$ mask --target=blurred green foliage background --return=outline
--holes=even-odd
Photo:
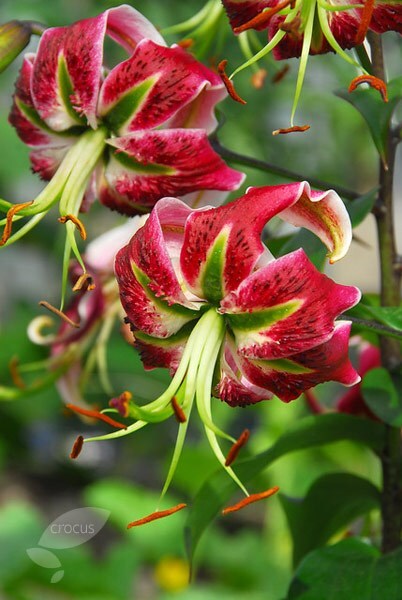
[[[0,403],[0,597],[12,600],[59,600],[182,599],[279,600],[285,596],[291,573],[291,541],[284,515],[276,497],[230,517],[218,519],[205,535],[197,555],[197,569],[190,587],[186,582],[187,569],[183,532],[186,511],[138,530],[125,530],[128,522],[154,510],[176,436],[176,423],[162,423],[120,440],[90,444],[74,464],[67,456],[77,434],[102,432],[106,429],[66,413],[55,387],[13,402]],[[297,60],[290,61],[291,71],[280,84],[273,85],[269,78],[281,67],[267,59],[268,78],[262,91],[252,88],[248,71],[235,80],[238,90],[248,103],[246,108],[227,99],[220,107],[225,121],[218,135],[221,143],[231,149],[297,171],[307,180],[310,175],[363,193],[375,185],[377,157],[365,123],[352,107],[333,94],[335,90],[346,87],[355,74],[352,68],[331,55],[311,59],[296,122],[313,124],[308,134],[272,138],[271,130],[287,125],[297,70]],[[0,383],[10,386],[9,359],[17,354],[21,363],[44,359],[47,351],[33,345],[25,335],[30,320],[40,312],[37,302],[44,298],[57,304],[63,236],[55,214],[44,220],[23,242],[0,252]],[[287,496],[302,497],[319,474],[346,470],[379,482],[378,466],[366,451],[346,442],[299,453],[281,459],[252,486],[259,490],[277,484]],[[50,522],[64,512],[83,506],[96,506],[112,511],[106,526],[88,544],[56,552],[66,575],[57,583],[50,582],[54,570],[33,564],[25,550],[37,546],[40,536]],[[0,79],[0,196],[16,202],[30,200],[41,188],[41,183],[29,171],[28,152],[7,121],[14,81],[20,64],[19,59]],[[253,432],[247,451],[252,454],[268,447],[293,423],[309,412],[302,398],[286,406],[277,400],[242,410],[216,404],[217,420],[236,437],[246,426]],[[96,0],[17,0],[1,0],[0,22],[12,19],[34,19],[55,27],[91,16],[119,3]],[[171,489],[170,502],[190,501],[205,479],[218,467],[194,418],[188,440]],[[162,371],[145,373],[137,356],[121,339],[117,330],[107,351],[110,369],[115,385],[151,399],[162,390],[168,376]],[[203,5],[203,1],[139,1],[132,4],[162,29],[194,14]],[[96,205],[85,221],[91,238],[121,221],[119,217]],[[214,59],[228,58],[232,69],[243,60],[227,25],[227,37],[222,54]],[[247,185],[267,185],[279,182],[280,178],[247,168]],[[87,400],[104,407],[107,399],[94,378]],[[389,69],[395,69],[402,55],[391,35],[385,39],[391,57]],[[341,391],[335,386],[322,386],[321,398],[331,406]],[[376,514],[356,525],[361,532],[375,532],[378,525]]]

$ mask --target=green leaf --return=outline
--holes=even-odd
[[[353,227],[355,227],[359,225],[371,211],[377,198],[378,192],[377,188],[376,188],[359,197],[354,200],[344,200],[344,202],[348,211]]]
[[[332,536],[341,530],[358,517],[380,506],[380,492],[372,483],[365,479],[349,473],[330,473],[322,476],[313,483],[304,499],[291,498],[281,494],[280,499],[286,515],[293,539],[293,561],[296,566],[306,554],[317,547],[325,545]]]
[[[383,335],[402,340],[402,307],[384,307],[372,305],[361,302],[345,313],[345,317],[350,318],[359,330],[369,330],[374,331],[379,335]],[[366,302],[370,300],[366,297],[364,299]]]
[[[282,256],[298,249],[303,248],[311,261],[320,271],[324,266],[327,253],[327,249],[318,237],[308,230],[302,229],[285,242],[282,246],[276,256]]]
[[[381,367],[370,370],[364,377],[361,388],[365,401],[374,414],[387,424],[396,427],[402,427],[402,398],[398,393],[390,374],[386,369]]]
[[[383,447],[384,426],[380,423],[344,414],[332,413],[308,417],[296,423],[268,449],[254,457],[246,460],[237,462],[234,469],[241,480],[245,483],[249,482],[277,459],[292,452],[343,440],[349,440],[366,445],[375,452],[379,453]],[[202,487],[194,499],[187,521],[185,530],[187,547],[190,558],[193,558],[195,550],[203,532],[220,511],[228,502],[237,489],[235,484],[221,469],[211,477]]]
[[[358,89],[351,93],[347,93],[343,91],[338,91],[337,95],[353,105],[360,113],[366,121],[370,131],[373,140],[384,163],[387,164],[387,137],[391,118],[394,111],[402,96],[402,76],[388,83],[388,96],[389,100],[386,104],[382,99],[380,93],[376,90],[372,88],[368,89]]]
[[[392,553],[382,556],[378,550],[359,538],[350,538],[330,547],[318,550],[308,555],[300,565],[291,584],[286,600],[321,600],[325,599],[348,600],[376,600],[380,598],[388,600],[401,600],[402,547]]]
[[[372,315],[375,319],[388,326],[398,330],[402,332],[402,306],[397,307],[365,306],[367,312]]]

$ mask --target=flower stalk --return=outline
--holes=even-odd
[[[401,299],[400,289],[401,281],[401,272],[395,268],[397,261],[396,242],[393,215],[393,189],[395,157],[397,143],[392,135],[391,127],[388,133],[388,159],[386,167],[380,159],[379,166],[379,176],[380,186],[375,214],[380,258],[381,300],[381,306],[399,306]],[[386,553],[391,552],[401,545],[402,514],[400,506],[402,459],[401,433],[399,428],[386,425],[386,432],[383,451],[381,456],[383,479],[382,502],[382,551]],[[383,366],[391,371],[398,367],[402,360],[399,340],[384,336],[380,337],[381,356]],[[368,37],[371,49],[373,72],[375,76],[385,81],[385,71],[381,38],[378,34],[369,33]]]

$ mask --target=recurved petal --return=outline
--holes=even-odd
[[[108,186],[117,193],[116,202],[113,194],[101,195],[101,201],[109,206],[126,214],[134,214],[149,209],[163,196],[180,196],[200,190],[232,190],[237,188],[243,179],[243,174],[228,167],[212,149],[207,138],[205,131],[197,129],[177,129],[169,130],[143,131],[108,140],[109,144],[118,149],[110,157],[105,173]]]
[[[35,108],[31,93],[31,81],[33,69],[34,54],[26,54],[18,77],[15,86],[15,91],[12,108],[9,117],[9,121],[15,128],[20,139],[26,144],[32,146],[44,146],[50,144],[62,144],[61,138],[54,133],[40,117]]]
[[[337,381],[348,386],[352,386],[360,381],[360,377],[353,367],[348,357],[348,345],[351,323],[341,321],[336,323],[333,334],[329,340],[304,352],[296,354],[285,359],[271,360],[250,360],[240,357],[242,371],[249,381],[260,387],[268,389],[282,400],[288,402],[297,398],[306,390],[326,381]]]
[[[309,260],[304,251],[301,249],[273,261],[255,272],[242,282],[238,288],[222,300],[220,312],[224,314],[234,334],[239,353],[250,358],[283,358],[309,349],[325,342],[332,336],[334,329],[334,320],[339,314],[355,305],[360,300],[360,291],[355,287],[338,285],[329,278],[319,272]]]
[[[145,224],[133,237],[128,244],[118,252],[115,262],[115,271],[119,286],[121,300],[129,320],[134,328],[158,338],[166,338],[176,333],[186,324],[199,316],[199,306],[188,300],[182,291],[175,263],[181,246],[184,224],[190,210],[184,203],[172,198],[164,198],[158,203]]]
[[[131,131],[155,128],[167,123],[170,119],[174,119],[170,126],[200,127],[206,125],[210,130],[216,123],[213,113],[214,105],[227,94],[219,77],[178,46],[170,48],[159,45],[148,39],[144,39],[138,45],[130,58],[116,66],[107,76],[102,86],[98,109],[99,113],[112,130],[120,136]]]
[[[249,188],[246,194],[228,205],[207,211],[193,212],[186,225],[185,250],[182,254],[181,267],[188,285],[196,295],[218,301],[231,291],[236,289],[243,280],[251,274],[264,250],[260,238],[263,227],[271,218],[277,215],[297,225],[306,227],[314,232],[328,245],[332,257],[339,258],[349,244],[350,230],[350,223],[347,212],[340,198],[333,192],[312,192],[306,182],[283,185]]]
[[[107,15],[107,35],[124,47],[130,55],[138,43],[145,38],[149,39],[160,45],[165,45],[164,39],[148,19],[134,8],[128,5],[122,5],[106,11]]]
[[[350,219],[344,203],[336,192],[332,190],[326,191],[318,191],[312,190],[307,182],[301,182],[294,202],[288,208],[276,214],[282,219],[297,227],[303,227],[313,232],[328,247],[330,262],[333,263],[340,259],[346,254],[352,239],[352,229]]]
[[[32,78],[32,93],[35,106],[42,119],[55,131],[62,131],[74,125],[85,123],[84,116],[92,128],[96,128],[96,109],[102,73],[103,43],[106,29],[107,13],[103,13],[96,17],[79,21],[68,27],[48,28],[41,37],[34,65],[34,70]]]

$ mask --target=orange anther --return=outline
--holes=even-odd
[[[75,284],[72,288],[73,292],[80,291],[85,285],[87,291],[92,291],[96,286],[91,275],[89,273],[85,272],[81,274],[81,275],[77,280]]]
[[[226,66],[228,61],[225,59],[220,62],[217,67],[218,72],[225,86],[230,97],[236,101],[242,104],[246,104],[246,101],[240,97],[236,91],[232,82],[227,75],[225,71]]]
[[[129,404],[132,398],[132,394],[128,391],[123,391],[118,397],[112,398],[109,402],[109,406],[115,408],[125,418],[129,416]]]
[[[310,129],[310,125],[306,125],[302,126],[294,126],[287,128],[283,128],[275,130],[271,134],[275,136],[281,134],[287,134],[297,132],[302,132],[306,131]]]
[[[78,230],[80,235],[83,240],[86,240],[87,236],[86,230],[82,222],[79,218],[72,214],[66,214],[68,215],[61,216],[58,220],[59,222],[64,224],[65,223],[69,221],[73,222],[76,227]]]
[[[245,445],[249,438],[250,433],[248,429],[245,429],[239,437],[237,441],[233,444],[229,451],[225,462],[225,466],[229,466],[233,463],[237,456],[241,448]]]
[[[222,510],[222,514],[225,515],[229,513],[237,511],[250,504],[255,502],[269,497],[273,495],[279,491],[279,486],[274,487],[269,489],[263,492],[250,495],[245,498],[236,504],[225,508]]]
[[[132,522],[127,525],[127,529],[145,524],[164,517],[168,516],[177,512],[183,509],[187,506],[184,502],[169,509],[161,511],[156,511],[147,516],[140,519]]]
[[[183,410],[179,404],[176,398],[177,397],[173,397],[171,401],[172,406],[176,419],[179,423],[183,423],[187,421],[186,415],[185,414]]]
[[[238,34],[252,28],[261,29],[267,26],[272,16],[273,16],[288,6],[294,7],[295,0],[284,0],[278,3],[275,7],[271,8],[260,13],[248,21],[237,27],[233,28],[234,33]]]
[[[364,40],[371,21],[375,3],[375,0],[366,0],[364,3],[364,7],[361,14],[359,27],[358,28],[355,39],[355,45],[359,45],[363,43]]]
[[[116,421],[105,414],[94,410],[88,410],[72,404],[66,404],[66,408],[67,408],[79,414],[92,418],[98,419],[103,421],[116,428],[121,429],[125,429],[128,427],[123,424]]]
[[[353,79],[349,86],[348,91],[351,92],[355,90],[357,86],[363,83],[367,83],[371,87],[379,91],[381,95],[384,102],[388,102],[388,98],[387,89],[386,83],[381,79],[369,74],[365,74],[357,77]]]
[[[190,38],[185,38],[187,39],[180,40],[177,45],[184,49],[186,49],[191,48],[194,44],[194,40]]]
[[[276,72],[274,76],[273,76],[271,80],[273,84],[278,83],[284,78],[288,71],[289,71],[290,67],[287,63],[283,68]]]
[[[15,215],[16,214],[24,209],[29,206],[33,204],[33,200],[29,202],[17,204],[11,207],[7,212],[6,218],[6,222],[0,242],[0,246],[4,246],[10,237],[12,229],[12,222]]]
[[[73,445],[72,449],[70,453],[70,458],[72,459],[76,459],[79,455],[80,454],[83,447],[84,441],[83,435],[79,435],[75,441]]]
[[[264,69],[259,69],[258,71],[253,74],[251,78],[251,82],[252,84],[255,89],[261,89],[263,86],[267,75],[267,71]]]

